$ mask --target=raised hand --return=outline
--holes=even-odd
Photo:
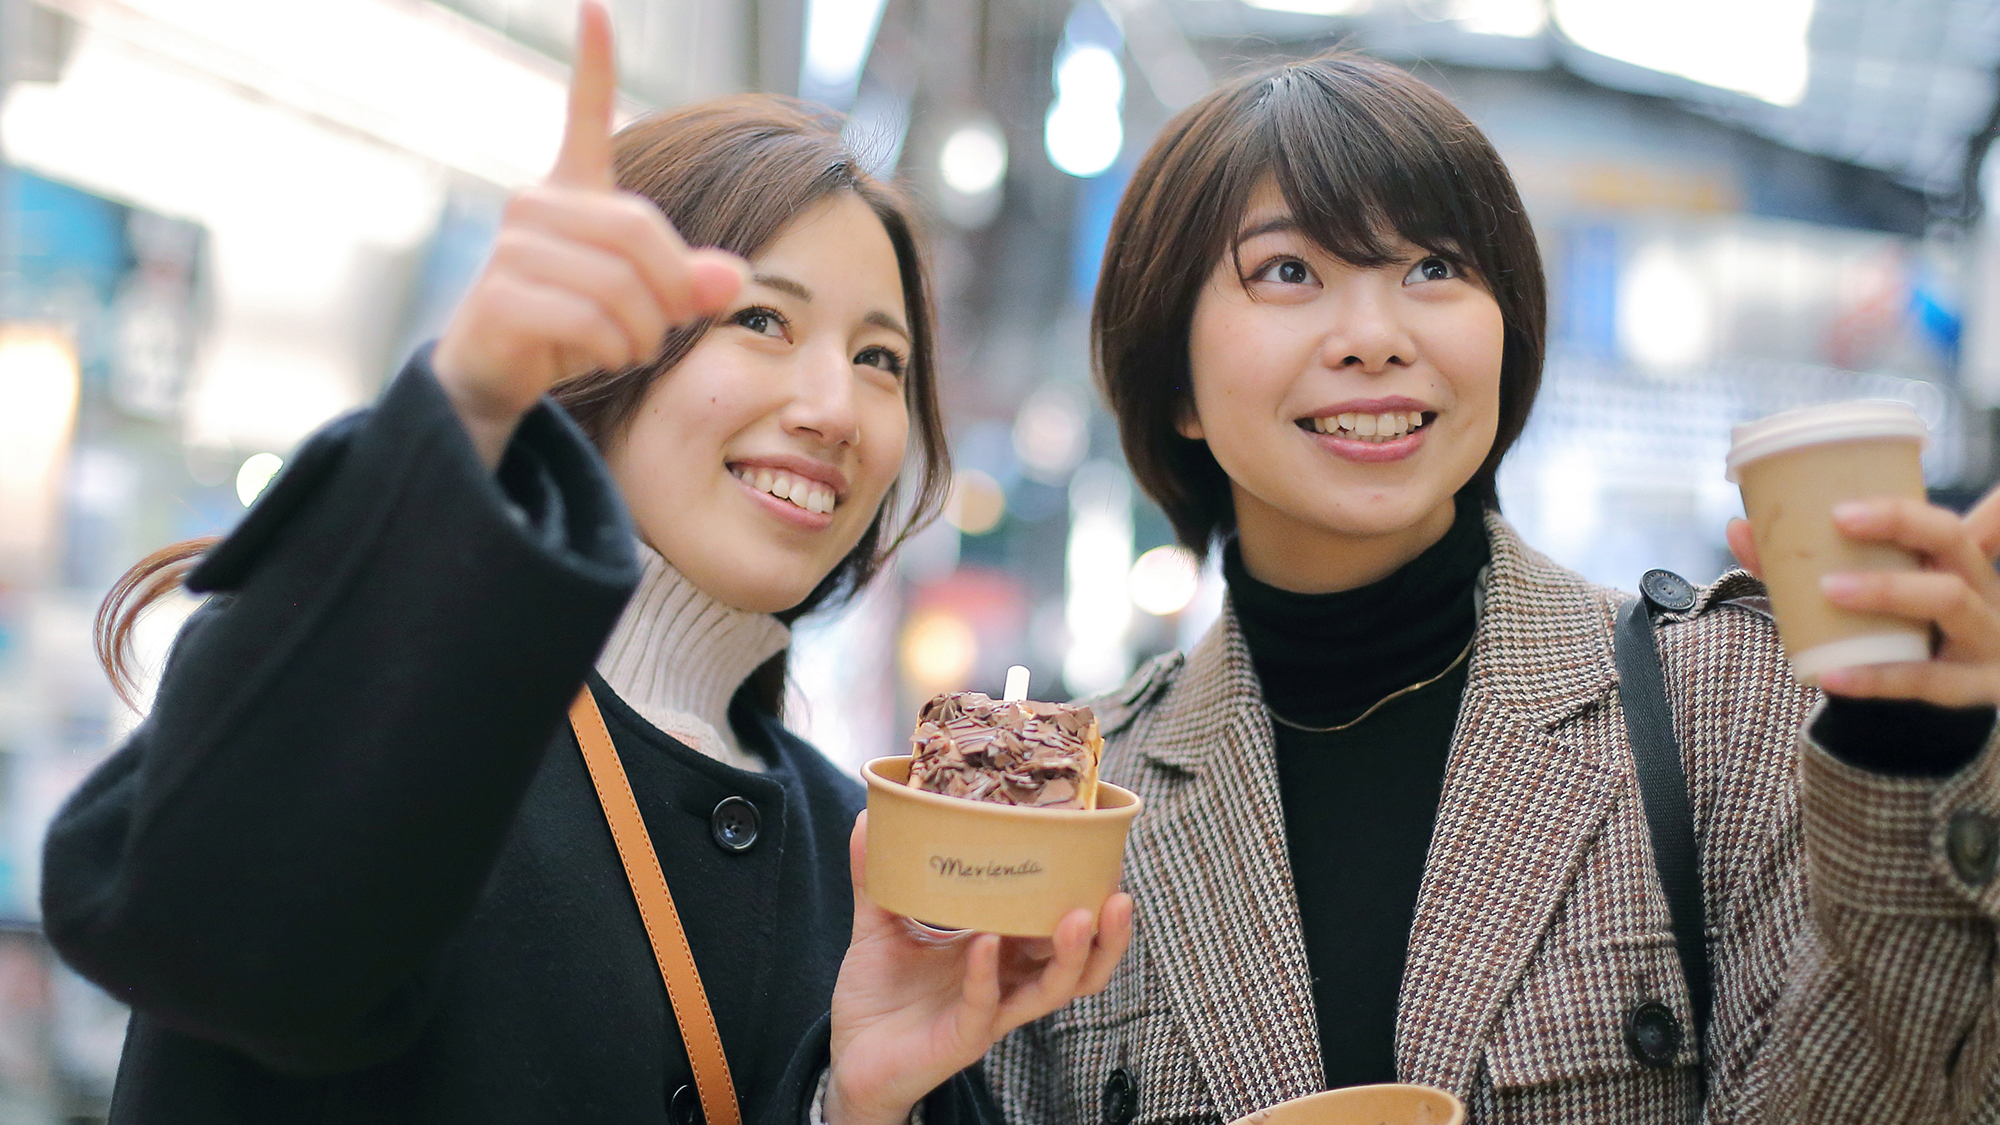
[[[611,137],[616,85],[610,18],[598,0],[583,0],[565,131],[557,161],[545,181],[510,198],[491,257],[451,319],[433,355],[433,367],[485,463],[495,467],[521,416],[557,381],[593,370],[621,368],[647,361],[658,353],[669,327],[718,312],[740,289],[746,268],[739,258],[717,250],[690,250],[654,203],[615,187]]]
[[[1065,916],[1052,939],[1032,940],[985,934],[932,932],[872,904],[865,894],[866,812],[858,818],[849,846],[855,907],[853,936],[833,997],[831,1071],[825,1115],[828,1125],[902,1125],[913,1105],[937,1086],[976,1061],[1004,1034],[1081,996],[1101,992],[1130,941],[1133,903],[1124,892],[1112,894],[1095,919],[1082,908]]]

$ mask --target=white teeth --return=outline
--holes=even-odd
[[[733,471],[736,477],[751,487],[787,501],[804,510],[818,514],[830,514],[837,506],[837,497],[831,488],[788,471],[760,467]]]
[[[1420,412],[1385,412],[1378,414],[1362,414],[1346,413],[1331,417],[1315,417],[1310,419],[1312,430],[1324,434],[1337,434],[1348,438],[1377,442],[1391,441],[1422,428],[1424,424],[1424,415]]]

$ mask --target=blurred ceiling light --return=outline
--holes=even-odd
[[[962,124],[950,134],[940,152],[940,171],[945,184],[955,191],[965,195],[979,195],[993,191],[1002,183],[1007,167],[1007,151],[1005,139],[996,125],[986,119]]]
[[[1709,85],[1738,91],[1776,105],[1794,106],[1804,97],[1809,77],[1808,36],[1815,0],[1685,0],[1669,5],[1642,4],[1629,0],[1550,0],[1553,19],[1569,38],[1588,51]]]
[[[870,53],[886,0],[807,0],[805,41],[800,95],[842,108],[851,102]]]
[[[1207,92],[1213,83],[1207,68],[1194,49],[1178,20],[1159,0],[1104,0],[1107,13],[1112,14],[1142,75],[1157,99],[1170,111],[1180,110]]]
[[[999,209],[1008,161],[1006,139],[998,126],[988,119],[981,118],[962,123],[950,133],[939,153],[939,174],[945,189],[939,197],[940,210],[949,221],[965,229],[980,229],[992,221]]]
[[[108,35],[93,30],[85,32],[59,85],[15,84],[0,111],[0,142],[11,159],[49,175],[168,215],[193,217],[223,237],[225,229],[265,220],[296,235],[273,241],[266,230],[254,241],[272,255],[297,255],[297,237],[330,237],[347,231],[382,244],[404,248],[430,232],[443,198],[437,169],[374,141],[292,112]],[[298,229],[300,210],[318,212],[322,221],[312,229]]]
[[[971,626],[956,614],[941,609],[917,613],[904,627],[898,648],[903,674],[919,695],[926,696],[962,687],[968,679],[978,656],[977,636]]]
[[[1133,604],[1146,613],[1156,616],[1164,616],[1179,612],[1193,600],[1200,580],[1200,564],[1191,551],[1178,545],[1164,545],[1148,550],[1132,565],[1127,584]]]
[[[1249,6],[1269,10],[1315,15],[1347,15],[1362,12],[1371,6],[1373,0],[1244,0]]]
[[[0,583],[29,581],[47,561],[60,495],[60,486],[77,409],[80,381],[77,354],[68,335],[50,326],[0,325],[0,428]]]
[[[1029,475],[1046,483],[1060,483],[1087,453],[1089,442],[1087,407],[1082,392],[1068,383],[1050,382],[1037,389],[1022,406],[1016,417],[1012,433],[1013,448]]]
[[[1116,53],[1102,45],[1084,44],[1067,48],[1056,64],[1055,81],[1057,96],[1045,120],[1045,146],[1052,163],[1065,173],[1082,178],[1090,178],[1105,172],[1116,160],[1123,144],[1122,113],[1124,74]]]
[[[1116,106],[1122,99],[1125,84],[1123,70],[1116,54],[1105,46],[1083,45],[1068,51],[1058,63],[1055,74],[1055,84],[1059,100]]]
[[[216,84],[293,110],[507,188],[539,181],[555,152],[564,119],[565,68],[439,5],[387,0],[143,0],[98,3],[81,0],[47,0],[78,21],[86,38],[105,37]]]
[[[235,478],[235,488],[239,499],[246,508],[251,506],[281,469],[284,463],[280,457],[266,451],[250,455],[240,466]]]
[[[1671,247],[1658,242],[1637,252],[1617,283],[1617,334],[1622,349],[1628,358],[1642,367],[1663,370],[1689,367],[1710,358],[1715,317],[1709,287]]]
[[[955,473],[944,513],[947,522],[967,535],[981,535],[993,530],[1005,513],[1006,503],[1004,491],[991,475],[976,469],[962,469]]]
[[[1547,9],[1545,0],[1456,0],[1451,17],[1464,31],[1507,37],[1526,38],[1540,35],[1547,27]]]

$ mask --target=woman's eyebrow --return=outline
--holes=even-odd
[[[1235,240],[1237,246],[1262,235],[1274,233],[1295,233],[1302,229],[1297,220],[1291,214],[1282,214],[1241,229]]]
[[[783,276],[758,274],[752,277],[753,283],[785,293],[809,304],[813,298],[812,291],[800,282]],[[875,311],[864,315],[864,322],[898,334],[906,340],[912,339],[911,333],[903,323],[887,312]]]
[[[894,317],[884,312],[877,311],[866,314],[864,322],[895,333],[903,337],[906,341],[911,339],[911,335],[908,329]]]
[[[754,283],[789,295],[809,304],[813,298],[811,290],[804,285],[792,279],[776,275],[760,275],[751,277]]]

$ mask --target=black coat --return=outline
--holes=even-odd
[[[661,1121],[691,1074],[653,957],[564,713],[638,577],[628,520],[604,467],[574,424],[547,403],[528,414],[497,476],[483,469],[420,354],[371,410],[340,419],[312,438],[239,527],[191,576],[190,588],[216,593],[181,632],[150,716],[58,814],[46,846],[42,905],[49,939],[78,970],[135,1008],[111,1113],[117,1123]],[[749,1123],[796,1125],[826,1058],[826,1008],[852,921],[846,843],[862,790],[770,717],[739,706],[731,719],[770,768],[757,775],[714,762],[651,727],[593,677],[591,681],[690,936]],[[743,852],[725,850],[710,831],[715,806],[737,796],[756,807],[756,841]],[[927,1119],[979,1118],[987,1105],[975,1081],[956,1081],[929,1099]]]

